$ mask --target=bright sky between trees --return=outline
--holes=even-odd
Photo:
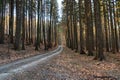
[[[64,0],[57,0],[59,9],[59,14],[61,18],[62,15],[62,1]]]

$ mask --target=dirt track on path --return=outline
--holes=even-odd
[[[60,52],[61,54],[62,48],[60,45],[56,50],[52,51],[49,52],[41,55],[39,55],[32,57],[17,61],[7,64],[0,66],[0,80],[8,80],[6,79],[11,80],[10,77],[11,79],[13,75],[16,74],[20,74],[20,73],[25,71],[29,69],[31,70],[31,68],[33,68],[37,66],[39,64],[43,63],[56,55],[58,55]]]
[[[37,64],[36,66],[29,68],[26,69],[22,71],[19,71],[19,73],[15,73],[13,74],[9,77],[4,80],[120,80],[120,66],[119,64],[114,62],[114,60],[111,61],[111,59],[109,56],[109,60],[100,62],[100,61],[93,60],[93,57],[89,57],[85,55],[80,55],[79,53],[75,53],[75,52],[65,47],[62,53],[55,57],[42,63],[43,64]]]

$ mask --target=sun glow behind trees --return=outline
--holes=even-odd
[[[62,14],[62,1],[64,0],[57,0],[58,4],[58,8],[59,16],[60,16],[59,20],[61,20]]]

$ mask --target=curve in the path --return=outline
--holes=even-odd
[[[4,80],[4,78],[11,75],[15,73],[19,73],[17,72],[22,71],[28,68],[36,66],[36,65],[41,63],[47,60],[48,60],[56,55],[57,55],[63,51],[63,47],[61,46],[62,45],[58,46],[58,48],[54,50],[44,54],[35,56],[33,57],[28,58],[21,60],[20,60],[13,62],[0,66],[0,80]]]

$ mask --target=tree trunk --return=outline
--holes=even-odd
[[[40,1],[38,1],[38,11],[37,9],[38,14],[37,27],[37,34],[36,45],[35,50],[39,50],[38,49],[40,42],[40,34],[39,36],[40,32],[40,23],[39,25],[40,17]]]
[[[91,0],[85,0],[85,10],[86,22],[87,32],[86,41],[88,52],[88,56],[93,56],[93,47],[92,49],[93,41],[93,31],[92,18],[91,5]]]
[[[26,0],[22,0],[23,4],[22,2],[22,10],[23,8],[22,13],[22,50],[25,50],[25,4]]]
[[[9,20],[9,31],[10,39],[10,43],[13,43],[13,32],[14,20],[14,0],[10,0],[9,4],[10,6],[10,10],[9,17],[10,15]]]
[[[21,41],[21,30],[22,22],[21,24],[22,19],[21,21],[21,16],[22,10],[21,12],[22,1],[21,0],[17,0],[16,3],[16,29],[15,38],[15,42],[14,46],[15,50],[20,50],[22,48],[20,47]]]
[[[83,32],[84,30],[82,22],[82,13],[81,15],[82,9],[82,0],[79,0],[79,20],[80,32],[80,54],[85,54],[85,49],[84,45],[85,45],[84,41],[84,37],[83,34],[84,36]]]
[[[115,41],[116,43],[115,38],[115,30],[113,26],[113,16],[111,15],[113,15],[112,11],[111,2],[109,0],[109,5],[110,15],[110,19],[111,27],[111,31],[112,43],[112,52],[115,53],[116,52],[115,47]]]
[[[116,10],[115,5],[115,4],[114,0],[113,1],[113,9],[114,21],[115,33],[115,38],[116,42],[115,40],[116,44],[115,42],[116,46],[116,51],[119,52],[119,41],[118,34],[118,30],[116,18],[115,8]]]
[[[45,13],[45,7],[42,8],[43,9],[44,8],[44,10],[42,11],[42,23],[43,23],[43,39],[44,39],[44,50],[47,50],[46,35],[45,35],[45,28],[46,28],[45,22],[46,23],[45,16],[47,16],[45,15],[46,13]],[[44,0],[44,4],[45,4],[45,0]],[[45,6],[45,5],[44,6]]]
[[[107,20],[106,11],[107,6],[106,8],[107,5],[107,2],[105,2],[104,4],[103,2],[103,6],[104,18],[104,22],[105,34],[106,46],[106,51],[109,51],[109,45],[108,32]]]
[[[1,6],[2,11],[1,12],[1,16],[2,18],[1,17],[0,30],[0,44],[3,44],[4,42],[4,32],[5,20],[5,0],[2,0],[1,3],[2,3]]]
[[[101,19],[100,6],[100,0],[93,0],[94,4],[94,10],[95,20],[96,32],[97,46],[97,52],[95,58],[99,60],[100,60],[100,61],[105,59],[103,52],[103,33],[102,28]]]

